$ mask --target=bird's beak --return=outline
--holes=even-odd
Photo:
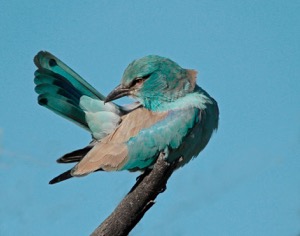
[[[104,103],[109,102],[122,97],[129,95],[130,90],[127,88],[123,88],[122,85],[118,85],[113,91],[109,93],[104,101]]]

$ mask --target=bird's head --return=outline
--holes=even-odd
[[[150,55],[134,61],[130,63],[124,72],[120,85],[115,88],[107,97],[105,103],[124,96],[130,96],[137,99],[139,101],[148,109],[153,110],[163,103],[175,101],[177,98],[181,97],[194,90],[196,79],[196,72],[192,70],[183,69],[176,63],[170,59],[154,55]]]

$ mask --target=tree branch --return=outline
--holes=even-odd
[[[91,236],[119,236],[128,235],[129,233],[142,218],[147,211],[155,204],[155,198],[162,192],[166,189],[166,184],[169,178],[173,172],[177,165],[177,162],[171,164],[164,160],[164,155],[165,154],[161,153],[155,164],[153,169],[145,172],[140,176],[138,178],[136,183],[129,192],[119,204],[109,217],[97,227]]]

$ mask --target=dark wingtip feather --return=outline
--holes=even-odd
[[[43,57],[49,52],[43,51],[39,51],[35,56],[33,62],[34,60],[34,64],[39,68],[40,68],[42,67],[40,61],[41,57]]]
[[[49,61],[49,65],[52,67],[57,65],[57,63],[55,59],[51,58]]]
[[[48,61],[49,66],[52,67],[57,65],[56,57],[50,53],[46,51],[39,51],[35,56],[33,60],[35,65],[40,69],[44,67],[42,64],[44,64],[40,61],[46,58],[50,59]]]
[[[66,154],[58,159],[57,158],[57,163],[70,163],[77,162],[81,161],[84,156],[92,149],[93,145],[89,145],[89,146],[74,151]]]
[[[55,184],[57,183],[68,179],[73,177],[71,174],[71,170],[73,169],[71,169],[67,171],[52,179],[49,183],[49,184],[53,185],[51,184]]]
[[[48,104],[48,99],[46,98],[38,98],[38,104],[42,106],[44,106]]]

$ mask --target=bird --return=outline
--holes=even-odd
[[[145,171],[152,168],[160,153],[164,153],[164,159],[171,163],[180,159],[180,167],[186,164],[203,150],[209,141],[214,131],[218,129],[219,117],[219,109],[216,100],[196,83],[197,71],[189,69],[184,69],[175,62],[168,58],[156,55],[149,55],[135,60],[128,65],[123,74],[120,84],[105,97],[68,66],[52,54],[46,51],[41,51],[33,58],[37,69],[34,74],[35,91],[38,95],[38,104],[45,107],[85,129],[91,134],[92,140],[86,147],[70,152],[57,159],[57,163],[76,163],[74,167],[52,179],[48,184],[54,184],[73,177],[81,177],[97,171]],[[136,101],[128,105],[119,105],[112,101],[125,96],[132,97]]]

